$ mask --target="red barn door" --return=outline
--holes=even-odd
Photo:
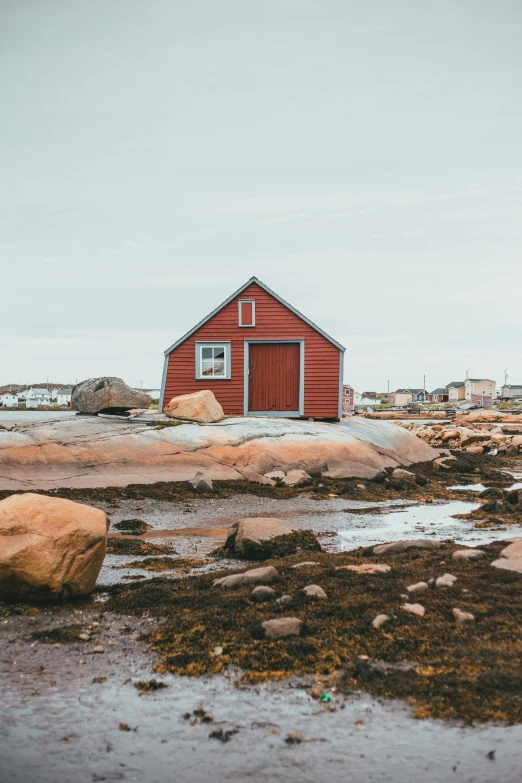
[[[299,412],[300,362],[300,343],[251,343],[249,347],[249,393],[248,410],[254,412]]]

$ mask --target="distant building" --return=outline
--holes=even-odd
[[[501,389],[500,397],[504,399],[513,399],[522,398],[522,384],[504,384]]]
[[[481,407],[491,407],[496,394],[496,382],[489,379],[466,379],[465,384],[465,399],[473,405]]]
[[[71,402],[72,392],[72,388],[61,388],[53,391],[53,398],[57,400],[57,404],[60,406],[69,406]],[[56,390],[56,395],[54,392]]]
[[[359,404],[365,406],[378,406],[382,403],[381,402],[376,396],[374,397],[368,397],[365,392],[361,396],[361,400]]]
[[[25,392],[25,408],[37,408],[41,406],[46,406],[50,405],[51,397],[51,393],[48,389],[42,388],[32,388]]]
[[[400,388],[390,394],[390,405],[396,407],[400,407],[412,404],[419,404],[427,401],[428,395],[424,389],[414,388]]]
[[[0,407],[17,407],[18,403],[18,395],[10,392],[7,392],[0,395]]]
[[[349,413],[353,412],[354,408],[354,395],[355,393],[353,388],[348,384],[343,385],[342,408],[343,413]]]
[[[465,388],[465,382],[457,382],[452,382],[445,387],[448,393],[448,398],[449,402],[457,402],[466,399]]]
[[[364,398],[377,400],[377,393],[372,391],[363,391],[362,396]]]
[[[431,392],[428,396],[429,402],[442,403],[448,401],[449,397],[448,390],[444,387],[439,387]]]

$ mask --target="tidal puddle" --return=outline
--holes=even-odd
[[[476,530],[471,522],[452,518],[457,514],[465,514],[479,508],[481,504],[463,501],[452,501],[447,503],[420,504],[376,516],[354,515],[349,519],[350,527],[340,531],[336,537],[327,548],[336,551],[346,551],[362,546],[367,546],[407,538],[425,538],[429,536],[438,540],[451,539],[461,545],[476,545],[520,534],[520,526],[510,526],[509,531],[499,535],[498,530]]]
[[[456,491],[468,491],[481,492],[486,490],[487,488],[486,486],[480,483],[474,483],[476,484],[451,486],[447,488]]]

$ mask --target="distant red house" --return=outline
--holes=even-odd
[[[253,277],[166,351],[159,409],[176,396],[210,388],[226,414],[339,419],[342,414],[342,387],[344,348],[260,281]]]
[[[342,407],[343,413],[348,413],[354,411],[354,389],[350,385],[344,384],[343,386],[343,390]]]
[[[449,393],[445,387],[440,387],[431,392],[428,396],[429,402],[441,402],[439,403],[447,402],[449,398]]]

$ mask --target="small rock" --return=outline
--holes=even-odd
[[[401,468],[395,468],[392,473],[392,478],[397,480],[414,482],[416,478],[414,473]]]
[[[319,563],[315,561],[303,561],[305,562],[298,563],[291,566],[291,568],[295,569],[314,566],[319,565]]]
[[[250,584],[258,582],[271,582],[276,581],[280,578],[277,570],[272,565],[255,569],[251,569],[243,573],[226,576],[218,579],[213,582],[213,586],[232,587],[243,584]]]
[[[98,654],[104,653],[104,646],[102,645],[98,645],[93,648],[93,653],[100,653]]]
[[[272,588],[264,585],[259,585],[252,590],[251,597],[257,602],[263,602],[275,599],[276,595],[276,591]]]
[[[313,584],[304,587],[302,591],[309,597],[323,598],[327,598],[325,591],[318,585]]]
[[[298,486],[309,483],[311,480],[311,476],[303,470],[290,470],[282,480],[282,483],[287,486]]]
[[[371,624],[374,628],[378,629],[386,623],[391,619],[388,615],[384,614],[379,614],[373,619]]]
[[[454,608],[452,611],[454,617],[456,621],[457,625],[461,625],[467,622],[472,622],[476,619],[472,613],[462,611],[458,608]]]
[[[479,445],[472,445],[467,447],[466,447],[465,451],[468,453],[473,454],[482,454],[484,451],[484,447]]]
[[[485,555],[484,551],[476,549],[467,549],[463,550],[458,550],[453,553],[452,558],[454,560],[473,560],[481,558]]]
[[[292,596],[287,594],[284,595],[280,597],[281,598],[276,599],[276,603],[281,604],[286,604],[292,601]]]
[[[300,619],[291,617],[284,617],[266,621],[261,624],[265,632],[265,637],[275,639],[285,637],[291,635],[299,636],[303,623]]]
[[[412,547],[428,549],[437,549],[441,547],[441,543],[437,541],[424,539],[416,539],[414,540],[403,540],[382,544],[374,547],[373,552],[375,554],[388,554],[401,553]]]
[[[217,657],[223,654],[223,647],[219,646],[216,646],[213,650],[213,654],[216,658]]]
[[[265,474],[264,473],[264,477],[269,479],[276,480],[281,480],[285,478],[285,474],[283,471],[279,470],[275,470]]]
[[[435,584],[437,588],[448,588],[452,587],[455,581],[457,581],[457,577],[450,574],[445,574],[442,576],[437,578]]]
[[[53,647],[57,649],[61,648],[62,645],[59,643],[57,643],[52,646],[55,646]]]
[[[272,479],[255,472],[242,473],[247,481],[251,482],[256,483],[264,485],[274,486],[276,485],[276,481]]]
[[[319,700],[323,692],[321,687],[317,685],[311,688],[308,692],[309,695],[314,699]]]
[[[199,493],[214,492],[212,480],[204,475],[200,470],[195,475],[193,479],[189,482],[195,490]]]
[[[82,640],[87,641],[90,639],[90,635],[87,633],[81,633],[78,638]]]
[[[366,661],[370,660],[369,659],[369,656],[364,654],[362,654],[358,656],[359,660]]]
[[[425,591],[429,589],[429,587],[427,583],[423,581],[419,582],[411,585],[406,588],[409,593],[416,592],[420,592]]]
[[[358,484],[355,486],[359,489],[364,490],[366,489],[366,486],[363,484]]]
[[[425,613],[425,608],[421,605],[417,603],[413,604],[405,603],[402,607],[403,610],[420,617],[423,617]]]
[[[366,564],[353,565],[339,566],[334,570],[348,570],[354,572],[358,574],[369,574],[369,575],[381,573],[386,573],[391,570],[391,566],[384,564],[380,564],[364,563]]]

